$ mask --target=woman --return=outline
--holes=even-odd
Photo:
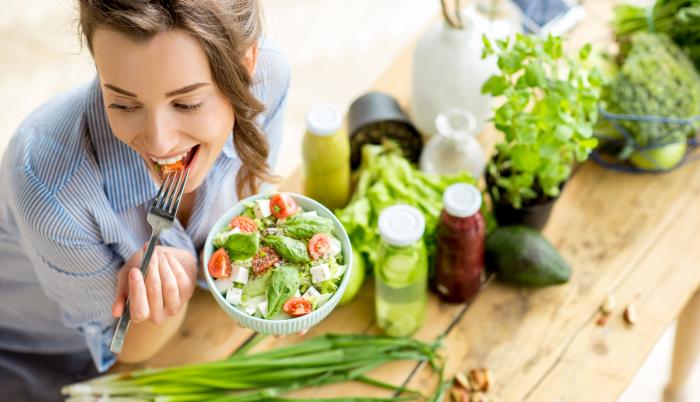
[[[80,27],[96,64],[97,77],[93,82],[55,98],[31,115],[19,128],[3,157],[0,178],[0,285],[3,301],[0,305],[0,400],[58,400],[59,386],[107,370],[115,361],[140,362],[153,355],[178,329],[195,285],[199,252],[215,219],[242,197],[258,191],[261,184],[272,180],[269,172],[279,151],[289,72],[283,55],[262,41],[259,8],[256,0],[80,0]],[[179,160],[187,162],[190,174],[174,228],[163,232],[145,280],[138,269],[143,245],[151,232],[145,217],[151,200],[161,183],[159,168]],[[115,356],[109,350],[115,318],[121,315],[128,295],[131,299],[132,322],[121,355]]]

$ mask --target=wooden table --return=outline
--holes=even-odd
[[[430,340],[444,336],[448,375],[478,367],[489,367],[495,375],[495,386],[490,395],[499,401],[614,401],[623,391],[662,333],[679,315],[700,285],[700,207],[700,164],[692,164],[665,175],[632,175],[605,170],[589,162],[576,171],[554,209],[550,221],[543,233],[570,263],[573,270],[571,281],[566,285],[536,290],[513,287],[494,282],[488,284],[472,305],[447,305],[430,296],[427,323],[416,335],[417,339]],[[252,332],[236,325],[219,308],[208,293],[197,291],[192,299],[182,330],[145,366],[168,366],[224,358],[251,339]],[[350,305],[338,308],[305,337],[310,337],[327,332],[350,333],[380,333],[375,325],[372,280],[368,280],[359,295]],[[375,377],[397,384],[406,382],[419,389],[432,390],[436,381],[428,369],[406,362],[383,367],[375,372]],[[408,47],[377,83],[375,89],[386,91],[405,101],[409,96],[412,47]],[[389,396],[386,391],[352,383],[297,393],[297,396],[360,395]],[[578,46],[584,39],[596,43],[608,40],[606,30],[599,17],[585,20],[568,41]],[[616,295],[618,306],[605,327],[596,325],[599,306],[610,292]],[[700,308],[689,307],[679,328],[688,337],[700,331]],[[297,335],[280,339],[268,338],[256,346],[255,351],[304,340]],[[635,304],[639,318],[635,326],[626,325],[621,315],[627,304]],[[587,2],[589,16],[609,12],[610,2]],[[676,360],[676,384],[680,383],[691,359]],[[298,171],[282,187],[287,190],[300,190]],[[700,296],[695,296],[693,306],[700,306]],[[691,342],[685,341],[681,347],[690,347]],[[119,366],[118,371],[135,367]]]

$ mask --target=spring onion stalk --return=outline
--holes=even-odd
[[[70,402],[82,402],[108,400],[112,402],[232,402],[265,401],[276,402],[295,401],[284,397],[287,393],[301,389],[351,381],[356,381],[395,391],[397,396],[391,399],[359,397],[321,399],[330,402],[362,402],[425,399],[418,391],[386,383],[367,377],[368,372],[386,363],[397,361],[415,361],[429,364],[440,373],[442,361],[437,351],[440,342],[427,343],[407,338],[396,338],[381,336],[327,334],[292,346],[256,353],[249,353],[254,346],[247,345],[246,350],[236,353],[224,360],[178,367],[140,370],[127,373],[110,374],[64,387],[62,392]]]

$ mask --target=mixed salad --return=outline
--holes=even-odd
[[[329,300],[337,289],[346,270],[343,259],[340,241],[333,235],[334,225],[332,220],[318,215],[316,211],[304,211],[289,194],[278,193],[246,205],[244,213],[233,218],[229,224],[212,239],[214,250],[208,264],[208,272],[213,277],[216,287],[230,304],[250,315],[266,319],[284,319],[302,316],[316,310]]]

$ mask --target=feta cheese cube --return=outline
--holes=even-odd
[[[226,278],[215,279],[214,282],[216,287],[219,292],[220,293],[225,294],[229,288],[233,287],[233,278],[230,276]]]
[[[301,216],[308,217],[317,217],[318,215],[316,211],[308,211],[310,212],[305,212],[301,214]]]
[[[303,295],[302,297],[308,300],[321,295],[320,294],[313,286],[312,286],[307,289],[307,290]]]
[[[292,297],[297,297],[295,298],[301,297],[301,294],[298,288],[295,292],[294,296]]]
[[[244,290],[232,287],[230,288],[229,288],[226,294],[226,300],[233,305],[239,305],[240,303],[243,291]]]
[[[228,236],[229,235],[237,234],[241,233],[239,228],[237,227],[235,227],[230,230],[231,231],[226,232]]]
[[[247,268],[238,266],[234,266],[232,270],[231,278],[235,282],[243,284],[247,284],[248,281],[249,271]]]
[[[324,263],[310,268],[310,272],[312,277],[312,282],[317,283],[325,281],[331,278],[331,274],[328,264]]]
[[[340,242],[334,239],[331,239],[330,249],[329,249],[328,253],[328,257],[332,258],[336,256],[342,251],[341,248]]]
[[[245,312],[250,315],[254,315],[258,308],[258,305],[263,302],[266,301],[266,297],[261,295],[262,296],[257,296],[248,300],[248,301],[245,308]]]
[[[262,200],[257,200],[254,209],[254,211],[256,218],[261,219],[271,216],[270,204],[270,200],[269,199],[266,199]]]
[[[257,305],[258,309],[264,318],[267,314],[268,302],[267,300],[263,300],[265,301],[261,302]]]

